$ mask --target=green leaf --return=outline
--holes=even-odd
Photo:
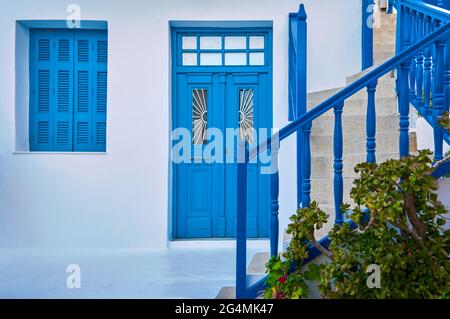
[[[319,280],[320,278],[320,267],[317,265],[313,263],[309,263],[311,264],[308,264],[308,270],[305,271],[304,274],[305,279],[308,280],[312,281],[315,280]]]

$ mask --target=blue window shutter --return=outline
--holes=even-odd
[[[93,57],[92,43],[90,35],[88,32],[81,32],[75,34],[74,42],[75,46],[74,80],[74,136],[73,140],[74,146],[74,151],[91,151],[92,145],[92,141],[91,137],[92,131],[92,122],[90,118],[90,113],[92,110],[92,79],[91,60]]]
[[[53,83],[53,61],[55,53],[54,48],[54,41],[53,37],[45,33],[33,30],[30,35],[30,122],[29,131],[30,129],[30,151],[53,151],[53,128],[52,123],[54,106]]]
[[[107,79],[107,36],[106,32],[98,31],[83,32],[75,33],[75,67],[74,122],[74,151],[97,151],[101,152],[106,151],[106,113]]]
[[[108,54],[107,50],[108,46],[107,39],[107,34],[104,32],[95,32],[92,37],[93,38],[94,54],[93,62],[91,67],[94,73],[93,100],[92,120],[93,124],[93,146],[92,150],[102,152],[106,151],[106,125],[107,103],[107,58]]]
[[[53,143],[55,151],[73,151],[73,144],[73,86],[74,44],[74,33],[71,31],[61,31],[56,34],[55,40],[55,60],[54,64],[55,82],[55,105],[53,123],[53,128],[54,132]]]
[[[86,152],[97,151],[101,152],[106,151],[107,72],[107,33],[103,31],[73,30],[42,30],[32,29],[30,35],[30,151],[82,151]]]

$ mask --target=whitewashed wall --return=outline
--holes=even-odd
[[[183,0],[155,1],[84,0],[70,1],[44,0],[16,0],[11,2],[2,1],[0,5],[0,247],[125,248],[165,248],[168,241],[168,182],[169,178],[168,149],[170,79],[169,20],[274,20],[274,119],[276,128],[287,124],[287,65],[288,13],[298,10],[298,0]],[[23,115],[15,111],[16,101],[20,104],[26,94],[21,85],[16,85],[16,54],[15,50],[16,20],[67,19],[66,7],[75,2],[82,7],[82,20],[107,20],[109,28],[109,66],[107,154],[17,154],[16,145],[22,144],[24,135],[16,123]],[[308,90],[313,91],[344,85],[345,77],[358,71],[361,63],[361,0],[303,0],[309,17],[308,44]],[[288,216],[295,211],[295,140],[291,139],[281,147],[281,226],[286,225]],[[23,66],[17,65],[17,73],[23,72]]]

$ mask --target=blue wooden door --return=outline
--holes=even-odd
[[[189,146],[183,150],[184,161],[173,163],[172,206],[173,238],[178,239],[203,238],[234,238],[236,233],[237,191],[237,144],[240,139],[245,139],[254,146],[266,138],[272,125],[271,82],[269,55],[265,49],[269,48],[267,36],[243,36],[211,35],[205,36],[205,49],[203,53],[203,37],[189,35],[184,39],[176,34],[172,40],[184,49],[175,52],[173,79],[172,130],[182,129],[189,133]],[[261,172],[262,163],[258,162],[248,164],[248,206],[247,235],[251,238],[267,238],[270,213],[270,176]],[[244,49],[237,49],[240,38]],[[267,131],[260,137],[259,128]],[[233,48],[227,57],[227,46]]]
[[[175,192],[176,222],[176,238],[234,238],[236,233],[237,163],[237,141],[244,138],[254,145],[258,142],[258,128],[271,128],[271,118],[268,114],[270,104],[268,98],[268,74],[178,74],[178,112],[175,116],[179,126],[190,131],[190,162],[175,164],[176,178]],[[270,176],[261,173],[261,162],[248,164],[248,211],[247,232],[249,237],[259,238],[268,236],[268,227],[270,206],[269,193]],[[211,162],[206,149],[214,144],[215,146],[223,144],[224,162]],[[207,129],[222,131],[223,143],[218,142],[220,135],[207,135]],[[230,128],[233,134],[229,134]]]

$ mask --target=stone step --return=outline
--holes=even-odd
[[[307,100],[310,101],[321,102],[332,96],[342,90],[342,88],[331,88],[333,89],[324,90],[313,92],[307,94]]]
[[[397,97],[380,97],[376,99],[376,114],[378,115],[397,114]],[[349,115],[365,115],[367,111],[367,98],[362,99],[350,99],[345,102],[344,111],[344,116]],[[308,101],[308,109],[311,109],[319,104],[319,102],[313,101]]]
[[[383,26],[380,28],[374,28],[374,30],[373,35],[376,36],[395,37],[396,35],[396,28],[390,25],[386,25],[388,26]]]
[[[254,255],[247,269],[247,273],[250,274],[265,274],[266,272],[266,264],[270,259],[270,253],[266,252],[262,253],[258,253]]]
[[[312,157],[311,194],[311,200],[314,200],[321,204],[330,205],[334,203],[334,191],[333,180],[334,174],[332,170],[332,166],[333,160],[331,156],[327,157],[323,156],[324,157]],[[361,154],[359,155],[348,155],[343,161],[344,168],[343,177],[344,184],[343,191],[343,201],[352,204],[350,197],[350,191],[353,186],[353,182],[357,176],[353,171],[353,168],[359,163],[365,161],[365,155]],[[398,151],[391,154],[377,154],[377,162],[383,162],[389,159],[398,159]],[[328,175],[325,177],[316,177],[318,171],[322,175]],[[324,173],[319,171],[324,170]]]
[[[358,79],[362,77],[371,71],[376,67],[374,66],[370,67],[365,70],[354,74],[346,78],[346,83],[347,85],[352,83]],[[390,85],[393,84],[395,84],[395,79],[394,72],[388,72],[379,79],[378,78],[378,83],[380,83],[384,81],[386,79],[392,79],[390,83]]]
[[[396,40],[395,37],[389,38],[383,37],[379,37],[375,36],[373,41],[374,45],[385,45],[394,46],[394,48],[396,44]]]
[[[376,52],[378,53],[374,53],[373,58],[376,59],[382,59],[387,60],[395,56],[393,52]]]
[[[330,135],[311,135],[311,147],[313,157],[320,156],[325,156],[333,154],[333,130]],[[350,134],[343,136],[343,153],[349,155],[361,154],[366,150],[366,138],[365,134]],[[378,133],[376,136],[377,150],[381,153],[394,153],[398,151],[399,147],[399,135],[395,133]],[[319,173],[325,173],[323,170]]]
[[[266,264],[270,258],[270,253],[256,253],[253,257],[249,264],[247,268],[247,285],[252,285],[265,276],[266,270]],[[234,286],[226,286],[221,288],[215,299],[236,299],[236,290]]]
[[[333,179],[325,179],[321,178],[317,179],[313,178],[311,180],[311,200],[315,201],[319,203],[320,207],[327,205],[332,205],[334,202],[334,196]],[[352,204],[352,200],[350,198],[350,192],[353,185],[354,178],[343,178],[343,202],[346,203]],[[334,208],[333,213],[334,215]]]
[[[350,115],[348,116],[344,116],[342,120],[343,126],[343,134],[364,134],[361,132],[365,132],[366,126],[366,115]],[[312,122],[312,135],[330,135],[334,126],[334,115],[332,115],[331,110]],[[376,125],[378,133],[394,133],[398,131],[399,122],[399,118],[398,114],[391,114],[385,115],[381,114],[377,116]]]
[[[377,44],[375,45],[374,46],[374,55],[381,54],[391,54],[392,56],[395,55],[395,45],[393,44]]]
[[[384,44],[395,45],[396,41],[396,36],[394,35],[378,34],[374,34],[374,36],[373,41],[374,45],[379,44]]]
[[[377,86],[376,93],[376,99],[391,98],[396,98],[395,85],[395,79],[391,77],[393,72],[389,72],[388,74],[379,79]],[[335,88],[333,89],[309,93],[307,100],[307,106],[308,110],[312,109],[325,100],[339,92],[343,88]],[[367,103],[367,90],[364,88],[347,99],[346,103],[351,103],[354,101],[357,101],[353,103]],[[347,79],[353,81],[359,78],[365,74],[362,72]]]
[[[225,286],[224,288],[223,286],[215,298],[216,299],[222,299],[226,300],[231,299],[236,299],[236,288],[232,286]]]
[[[332,154],[315,155],[311,157],[312,161],[311,170],[311,177],[316,180],[318,179],[322,179],[324,184],[332,182],[334,175],[333,166],[334,162],[334,158]],[[357,174],[354,172],[354,168],[358,163],[365,162],[366,158],[365,145],[362,145],[360,149],[364,151],[359,154],[350,154],[343,156],[343,176],[346,178],[356,178]],[[398,148],[396,149],[391,149],[392,153],[388,153],[376,152],[377,162],[382,162],[388,159],[394,158],[398,158]]]

